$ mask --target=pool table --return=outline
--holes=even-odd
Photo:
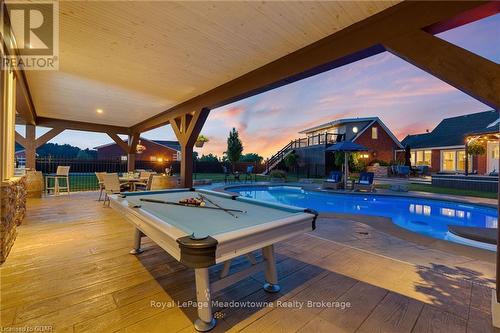
[[[198,308],[198,318],[193,325],[199,331],[207,331],[213,328],[216,322],[211,309],[211,292],[224,288],[226,283],[234,283],[260,269],[264,270],[266,280],[264,290],[277,293],[280,289],[278,283],[273,244],[308,231],[314,230],[317,213],[308,209],[265,202],[227,193],[197,189],[175,189],[157,191],[133,192],[110,196],[110,206],[120,213],[135,226],[134,246],[131,253],[136,254],[141,253],[141,236],[147,236],[180,262],[195,270],[196,295],[198,303],[206,305]],[[224,272],[228,273],[231,259],[243,255],[248,255],[257,250],[262,250],[262,261],[257,263],[251,259],[253,265],[246,275],[239,272],[210,283],[208,268],[216,264],[224,263]],[[187,198],[203,198],[204,207],[198,207],[179,205],[180,201]]]

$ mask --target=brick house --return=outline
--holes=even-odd
[[[333,153],[325,149],[335,143],[341,141],[351,141],[367,147],[369,151],[360,153],[360,157],[367,165],[376,160],[383,161],[388,163],[395,160],[397,151],[403,148],[400,142],[383,122],[379,117],[367,117],[365,118],[349,118],[336,120],[310,128],[304,130],[298,133],[306,135],[305,138],[294,140],[274,156],[267,161],[267,172],[279,165],[284,156],[293,151],[299,156],[299,166],[306,169],[308,174],[319,176],[323,176],[334,167]]]
[[[499,115],[497,111],[493,110],[443,119],[432,131],[426,133],[414,135],[409,135],[402,140],[403,147],[409,146],[411,153],[411,161],[412,165],[429,165],[432,172],[455,173],[461,173],[465,172],[466,158],[466,141],[470,138],[479,138],[484,144],[486,148],[486,154],[473,157],[469,155],[469,171],[482,175],[488,174],[495,171],[498,172],[498,152],[499,148],[498,139],[494,140],[488,140],[482,139],[495,134],[499,134],[498,123]]]
[[[165,161],[179,161],[181,158],[180,152],[181,148],[179,143],[177,141],[155,140],[151,140],[141,137],[139,144],[144,147],[143,153],[136,154],[136,161],[150,161],[154,162],[156,161],[160,162]],[[93,148],[97,151],[97,160],[111,160],[120,159],[124,161],[127,160],[127,154],[115,143],[110,143]]]

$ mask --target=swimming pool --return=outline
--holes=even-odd
[[[448,231],[448,225],[492,228],[496,228],[498,220],[496,209],[485,206],[411,197],[364,194],[339,194],[305,190],[299,187],[285,186],[234,186],[226,189],[232,192],[238,193],[243,196],[265,201],[274,202],[308,208],[323,212],[354,214],[388,217],[397,225],[408,230],[430,237],[466,244],[491,250],[496,249],[492,245],[466,240],[450,235]]]

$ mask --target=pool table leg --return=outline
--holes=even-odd
[[[194,326],[197,331],[205,332],[210,330],[215,327],[216,321],[212,314],[212,310],[210,290],[210,286],[209,273],[208,268],[195,268],[195,275],[196,291],[197,301],[201,306],[198,307],[198,316],[199,318],[195,320]]]
[[[278,284],[278,279],[275,260],[274,249],[273,245],[266,246],[262,250],[263,256],[266,262],[265,271],[265,276],[266,282],[263,287],[265,291],[275,293],[280,291],[280,287]]]
[[[139,254],[143,252],[143,250],[141,247],[141,238],[143,235],[143,234],[140,230],[136,228],[135,230],[134,241],[134,247],[129,253],[134,255]]]

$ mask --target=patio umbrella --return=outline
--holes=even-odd
[[[370,150],[366,147],[353,142],[347,141],[341,141],[343,142],[336,143],[326,149],[327,151],[338,152],[344,152],[344,188],[348,187],[347,186],[348,170],[348,154],[352,152],[366,151]]]
[[[404,153],[405,159],[405,166],[410,166],[411,168],[411,149],[409,145],[406,145],[405,148],[405,155]]]

